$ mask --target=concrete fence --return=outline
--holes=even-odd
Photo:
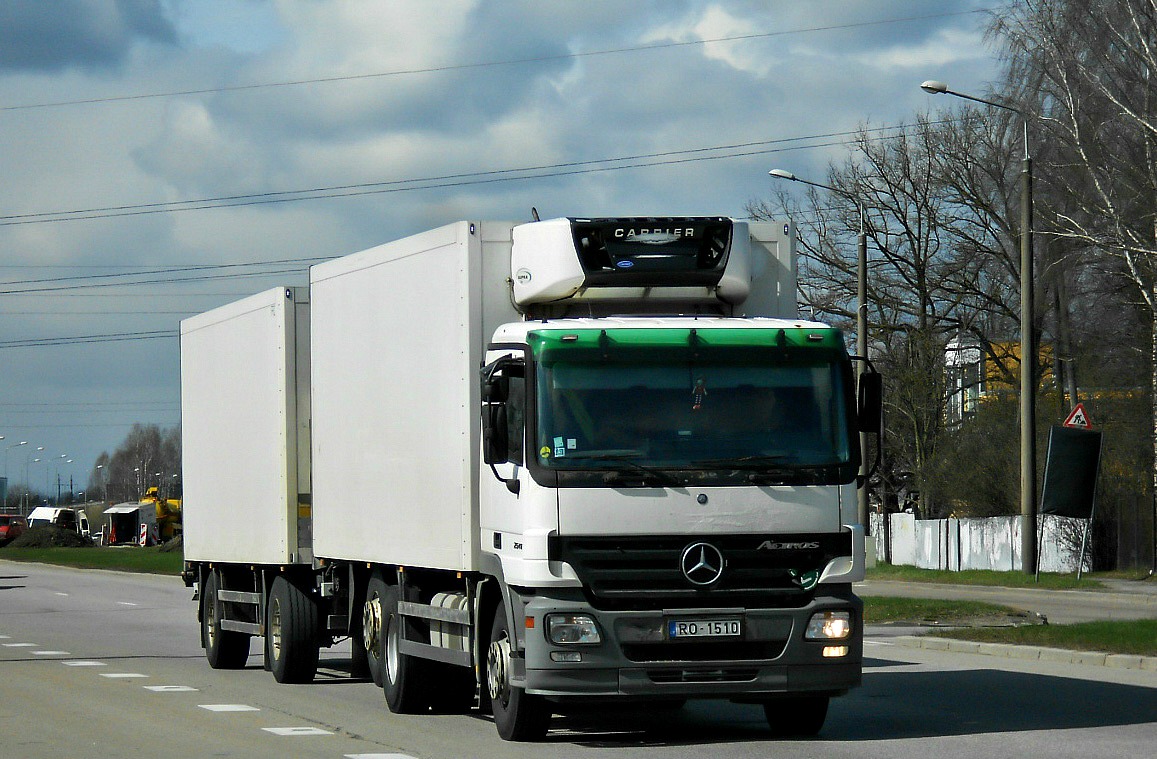
[[[871,529],[878,560],[893,564],[954,571],[977,569],[1004,571],[1020,571],[1022,566],[1020,516],[980,518],[917,520],[913,514],[903,513],[883,514],[871,513]],[[1084,520],[1045,515],[1039,518],[1038,568],[1041,572],[1076,573]],[[1086,555],[1084,570],[1090,570],[1090,559]]]

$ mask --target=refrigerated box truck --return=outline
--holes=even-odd
[[[856,514],[861,431],[879,429],[879,375],[856,375],[841,332],[796,314],[794,231],[790,225],[695,217],[460,222],[313,266],[308,288],[276,288],[181,322],[185,582],[196,587],[203,648],[213,668],[240,668],[248,660],[251,638],[262,637],[264,663],[281,683],[313,680],[321,648],[350,638],[353,671],[381,685],[392,712],[492,710],[499,734],[507,740],[536,740],[570,703],[726,699],[763,704],[769,724],[778,733],[816,732],[824,722],[829,699],[861,683],[862,607],[851,586],[864,576],[864,539]]]

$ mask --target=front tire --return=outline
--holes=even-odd
[[[504,607],[498,607],[491,629],[490,641],[487,653],[487,688],[497,730],[502,740],[523,742],[541,740],[548,730],[551,714],[548,704],[542,697],[526,693],[524,689],[511,685],[509,677],[511,671],[510,660],[514,645]]]
[[[278,576],[273,583],[267,608],[266,635],[270,668],[278,683],[311,683],[316,675],[319,657],[318,631],[319,625],[319,614],[316,603],[302,590],[283,576]]]
[[[221,583],[218,571],[211,569],[205,580],[201,601],[202,605],[202,637],[204,642],[206,658],[210,666],[215,669],[243,669],[248,659],[250,646],[250,635],[238,632],[221,629],[222,611],[222,604],[218,599],[218,593]]]
[[[779,699],[763,703],[766,719],[773,734],[777,736],[814,736],[821,730],[826,719],[829,703],[829,696],[800,696],[799,697]]]

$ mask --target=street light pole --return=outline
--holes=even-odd
[[[1037,354],[1034,320],[1035,278],[1034,274],[1032,168],[1029,144],[1028,119],[1022,110],[1013,106],[954,91],[942,82],[931,80],[922,83],[920,88],[932,94],[946,94],[1013,112],[1020,116],[1024,125],[1024,149],[1021,185],[1020,289],[1021,293],[1020,335],[1021,351],[1020,394],[1021,469],[1020,474],[1021,500],[1021,539],[1022,571],[1035,575],[1037,560],[1036,552],[1037,516],[1036,493],[1036,393],[1035,370]]]
[[[859,228],[857,252],[857,305],[856,328],[856,352],[862,358],[867,359],[867,245],[865,207],[858,197],[839,188],[803,179],[785,170],[775,169],[768,172],[770,176],[797,182],[824,189],[847,198],[856,204],[859,217]],[[863,432],[859,434],[861,459],[858,479],[860,486],[857,491],[857,514],[860,524],[868,531],[868,526],[867,435]],[[862,361],[857,366],[857,381],[866,370]]]

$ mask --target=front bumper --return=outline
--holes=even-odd
[[[850,585],[820,586],[811,602],[801,608],[773,609],[688,609],[645,611],[610,611],[593,609],[581,598],[568,599],[566,592],[524,597],[526,624],[523,629],[524,657],[514,663],[514,680],[530,693],[554,697],[591,696],[758,699],[786,693],[841,694],[861,683],[863,648],[862,602],[852,594]],[[602,638],[601,643],[589,645],[557,645],[547,640],[544,620],[547,613],[587,613],[596,619]],[[741,619],[741,635],[733,638],[710,638],[682,641],[670,639],[666,631],[669,620],[702,620]],[[854,621],[851,636],[838,642],[806,641],[803,633],[812,614],[828,610],[850,610]],[[824,657],[824,646],[847,646],[845,656]],[[582,661],[557,661],[564,655],[578,652]]]

